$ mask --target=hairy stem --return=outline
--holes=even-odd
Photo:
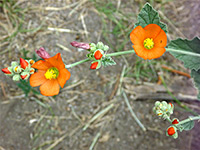
[[[180,121],[179,124],[183,124],[189,122],[193,120],[200,120],[200,116],[196,116],[194,117],[190,117],[187,119]]]

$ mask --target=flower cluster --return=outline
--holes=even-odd
[[[98,69],[102,66],[100,65],[106,61],[105,52],[109,50],[109,47],[108,46],[103,44],[102,42],[98,42],[97,44],[93,43],[88,44],[86,43],[81,43],[74,41],[75,42],[71,42],[71,45],[75,47],[87,50],[90,52],[87,56],[92,62],[91,63],[90,69]]]
[[[12,62],[10,67],[9,67],[2,69],[2,71],[5,75],[12,76],[12,79],[15,81],[19,81],[20,79],[25,80],[27,80],[31,74],[33,74],[35,71],[34,67],[33,69],[32,66],[35,62],[35,61],[31,59],[29,60],[25,60],[22,58],[20,58],[20,63],[15,61]]]
[[[155,105],[153,108],[154,113],[158,116],[163,118],[164,119],[169,118],[172,113],[173,115],[173,111],[174,107],[173,104],[169,103],[165,102],[167,101],[163,101],[161,102],[157,101],[156,100]]]

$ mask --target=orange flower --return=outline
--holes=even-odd
[[[138,26],[131,32],[130,37],[131,40],[134,45],[133,46],[134,49],[136,53],[139,57],[141,57],[146,60],[147,59],[154,59],[159,57],[163,55],[165,51],[166,51],[164,47],[167,45],[167,38],[166,34],[158,25],[154,24],[150,24],[143,28],[140,26]]]
[[[60,52],[54,56],[46,59],[44,60],[40,60],[36,62],[32,65],[33,68],[38,69],[38,72],[35,73],[31,75],[30,80],[30,85],[33,87],[40,86],[40,93],[46,96],[53,96],[58,94],[59,92],[60,86],[63,88],[67,80],[69,80],[70,76],[70,72],[65,68],[65,65],[62,60]]]

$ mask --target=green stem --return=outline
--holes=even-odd
[[[90,60],[89,58],[82,60],[69,65],[65,65],[65,68],[71,68],[82,63],[86,62]]]
[[[166,51],[176,53],[188,55],[193,56],[200,57],[200,54],[195,53],[187,51],[179,50],[171,48],[166,48]],[[107,57],[116,56],[128,54],[135,53],[135,52],[133,49],[131,50],[118,52],[106,54]],[[66,65],[66,68],[71,68],[82,63],[86,62],[90,60],[89,58],[82,60],[72,64],[68,65]]]
[[[200,120],[200,116],[196,116],[194,117],[190,117],[187,119],[180,121],[179,124],[183,124],[189,122],[193,120],[193,121],[196,120]]]
[[[165,119],[167,120],[171,125],[172,121],[169,117]]]

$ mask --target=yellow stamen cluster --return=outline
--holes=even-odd
[[[45,75],[46,79],[52,80],[50,79],[56,79],[57,78],[59,74],[59,70],[57,68],[53,67],[51,68],[50,68],[46,71]]]
[[[148,49],[152,49],[154,46],[154,42],[152,38],[148,38],[144,40],[144,44],[143,42],[145,48]]]
[[[18,68],[19,67],[15,67],[14,71],[17,72]]]

